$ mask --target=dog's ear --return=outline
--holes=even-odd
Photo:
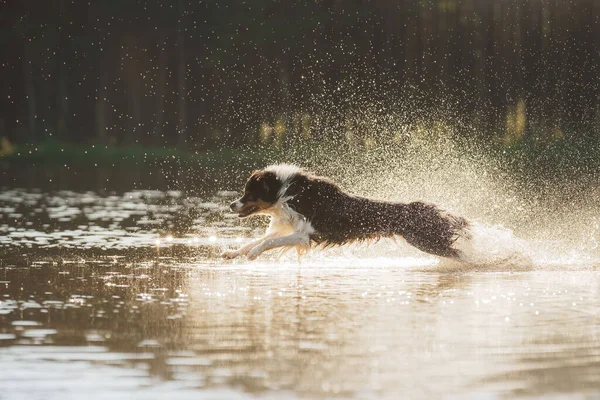
[[[256,182],[259,186],[260,190],[264,192],[264,193],[268,193],[270,188],[268,183],[267,180],[263,174],[257,174],[256,177]]]
[[[286,195],[291,196],[295,196],[302,192],[303,191],[305,187],[304,183],[302,179],[297,178],[292,181],[286,190]]]
[[[266,178],[262,177],[260,177],[258,181],[260,184],[261,189],[266,193],[268,193],[270,188]]]

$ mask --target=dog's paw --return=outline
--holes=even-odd
[[[225,250],[221,255],[222,258],[227,259],[232,259],[237,257],[241,254],[236,250]]]

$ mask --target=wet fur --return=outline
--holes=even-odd
[[[460,236],[466,236],[469,224],[465,219],[450,214],[431,204],[422,202],[402,203],[382,201],[354,195],[345,192],[337,185],[326,178],[315,176],[295,166],[272,166],[254,173],[248,180],[243,197],[232,204],[232,209],[244,216],[247,211],[257,209],[250,214],[261,213],[271,215],[271,223],[264,237],[237,250],[225,252],[222,256],[229,258],[247,254],[249,259],[254,259],[263,252],[278,247],[295,247],[301,252],[315,245],[340,245],[358,241],[376,240],[380,238],[402,236],[408,243],[425,252],[439,256],[455,258],[459,255],[453,244]]]

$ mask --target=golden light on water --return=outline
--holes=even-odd
[[[165,244],[173,244],[181,242],[191,246],[192,245],[197,245],[201,243],[201,241],[207,241],[212,244],[216,243],[221,239],[217,235],[213,235],[202,237],[195,236],[186,238],[177,238],[170,234],[168,236],[156,238],[154,241],[154,245],[158,247]],[[243,242],[244,238],[240,237],[234,237],[236,238],[225,239],[227,240],[231,240],[237,243]]]

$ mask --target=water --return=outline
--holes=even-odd
[[[534,259],[525,264],[511,263],[473,267],[441,261],[389,240],[369,246],[344,247],[314,253],[298,262],[291,253],[280,260],[263,257],[252,263],[241,260],[222,262],[217,256],[226,246],[233,246],[261,233],[263,220],[240,221],[224,211],[234,192],[218,191],[199,199],[174,191],[137,191],[114,193],[5,189],[0,195],[1,266],[0,272],[0,399],[128,398],[187,398],[246,399],[333,398],[382,399],[412,398],[591,397],[600,395],[600,282],[595,261],[587,259]]]

